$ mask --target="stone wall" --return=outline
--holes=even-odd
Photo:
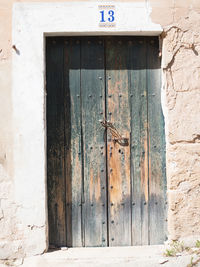
[[[169,209],[168,219],[169,238],[174,239],[180,238],[190,244],[200,237],[200,118],[199,120],[200,112],[200,38],[199,34],[200,24],[200,14],[197,10],[189,9],[187,13],[173,24],[165,28],[162,35],[163,39],[163,57],[162,68],[163,66],[164,85],[163,92],[165,100],[166,125],[167,147],[167,167],[168,187]]]
[[[169,239],[182,239],[191,244],[191,242],[200,239],[200,121],[199,117],[200,113],[200,38],[199,34],[200,28],[200,2],[197,0],[150,0],[146,1],[152,8],[151,17],[154,23],[159,23],[163,28],[163,34],[161,35],[163,79],[162,100],[166,126],[166,140],[168,192],[169,205],[168,216],[168,223]],[[13,179],[15,171],[13,161],[13,152],[15,148],[13,144],[14,135],[13,126],[14,120],[13,116],[12,93],[12,41],[11,37],[12,29],[12,4],[18,1],[10,0],[0,0],[0,123],[1,127],[0,134],[0,230],[0,259],[20,257],[27,255],[42,253],[45,249],[45,240],[42,240],[40,245],[37,239],[34,247],[32,241],[39,235],[40,231],[43,226],[37,227],[33,225],[26,225],[26,229],[18,219],[18,215],[22,210],[20,206],[15,203],[14,188],[15,184]],[[44,2],[53,2],[49,0]]]

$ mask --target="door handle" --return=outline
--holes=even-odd
[[[100,121],[101,125],[105,128],[108,129],[111,134],[113,138],[113,142],[116,143],[116,142],[122,146],[127,146],[129,145],[129,141],[128,138],[123,137],[118,131],[112,123],[106,120],[104,121]]]

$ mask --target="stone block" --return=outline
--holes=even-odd
[[[168,228],[169,234],[171,239],[176,239],[183,238],[191,236],[199,235],[200,229],[200,211],[199,207],[200,199],[200,187],[196,187],[198,188],[193,188],[187,193],[182,192],[177,190],[175,191],[170,191],[168,195],[169,195],[169,209],[168,224]]]
[[[10,197],[11,199],[12,187],[13,186],[11,182],[12,181],[4,181],[0,182],[0,199],[6,199]]]
[[[181,143],[187,142],[191,143],[200,142],[200,125],[199,121],[200,107],[199,102],[200,104],[200,90],[194,90],[187,92],[179,92],[176,97],[175,104],[173,109],[169,111],[167,121],[168,119],[168,138],[170,143],[183,142]]]
[[[156,6],[152,8],[151,16],[150,14],[152,20],[154,23],[158,23],[164,27],[165,26],[169,25],[173,23],[173,8],[163,7]]]
[[[28,232],[26,232],[24,243],[25,245],[24,251],[25,249],[26,256],[36,255],[41,254],[48,249],[48,246],[46,236],[46,228],[45,226],[41,227],[33,226],[32,228],[31,226]]]
[[[23,256],[23,254],[21,250],[22,246],[22,242],[17,240],[15,241],[1,241],[0,244],[0,260],[12,259],[19,258],[21,257],[19,256]]]
[[[155,8],[153,7],[164,8],[173,8],[174,6],[174,0],[167,0],[169,1],[163,0],[158,0],[160,1],[156,0],[148,0],[150,7]]]
[[[199,181],[200,173],[200,144],[178,144],[174,145],[170,145],[168,149],[167,156],[167,167],[168,185],[169,189],[173,190],[177,190],[178,189],[185,192],[192,188],[195,188],[200,186],[200,179]]]
[[[182,7],[175,7],[174,10],[174,21],[178,22],[179,21],[184,18],[187,18],[189,10],[189,7],[183,5]]]
[[[182,92],[186,91],[199,90],[200,88],[200,63],[198,55],[199,55],[200,51],[200,46],[192,46],[193,44],[193,36],[190,35],[180,45],[180,49],[179,49],[174,57],[173,62],[173,66],[172,64],[171,69],[172,77],[174,85],[174,90],[177,92]]]
[[[200,2],[197,0],[183,0],[185,1],[179,0],[175,0],[175,7],[188,7],[192,9],[193,8],[197,8],[199,7],[200,9]]]

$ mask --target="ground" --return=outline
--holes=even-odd
[[[161,245],[156,245],[154,246],[120,247],[94,248],[62,248],[61,250],[53,251],[44,254],[27,258],[23,260],[16,260],[15,262],[9,261],[0,264],[0,267],[10,266],[33,267],[102,267],[112,267],[116,266],[121,267],[157,267],[161,266],[168,267],[185,267],[200,266],[199,262],[195,265],[198,258],[195,248],[192,255],[190,250],[190,252],[183,251],[179,253],[175,253],[176,256],[171,257],[167,257],[164,255],[167,251],[165,246]],[[174,252],[171,246],[168,250]]]

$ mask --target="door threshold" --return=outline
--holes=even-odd
[[[164,249],[164,245],[147,245],[143,246],[131,246],[109,247],[90,247],[70,248],[66,248],[54,249],[48,250],[44,255],[43,253],[43,257],[48,258],[56,258],[73,260],[74,259],[93,259],[104,258],[121,258],[148,257],[152,255],[152,254],[157,255],[155,254],[160,255],[163,253]]]
[[[77,267],[143,267],[160,267],[163,263],[166,267],[187,266],[191,261],[191,254],[186,255],[184,254],[180,257],[166,257],[163,255],[164,251],[164,245],[151,245],[149,246],[143,246],[121,247],[108,247],[74,248],[70,248],[66,250],[58,250],[51,252],[47,252],[42,255],[34,256],[27,258],[25,258],[22,267]]]

